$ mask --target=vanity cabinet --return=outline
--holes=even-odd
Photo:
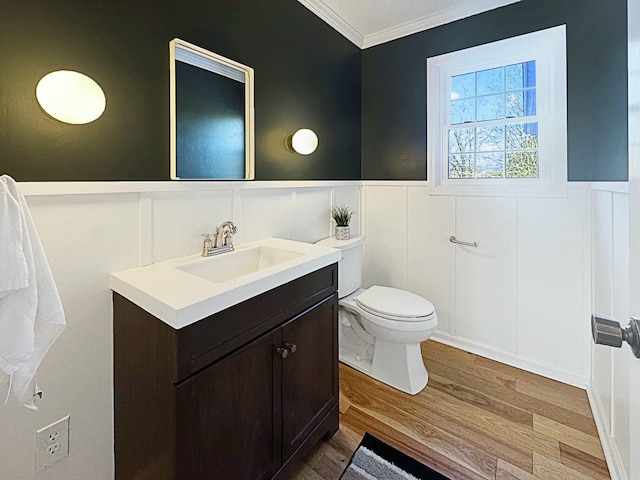
[[[332,435],[338,428],[337,269],[333,264],[229,308],[177,331],[114,291],[114,408],[116,479],[217,479],[264,479],[279,478],[322,437]]]

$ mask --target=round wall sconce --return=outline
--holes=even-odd
[[[81,73],[73,71],[59,70],[47,74],[39,81],[36,90],[36,97],[43,110],[52,117],[60,121],[71,124],[84,124],[89,123],[99,118],[106,108],[106,97],[101,87],[91,78]]]
[[[299,129],[293,134],[288,136],[285,141],[286,146],[289,151],[301,154],[302,155],[307,155],[313,153],[316,149],[318,145],[318,138],[314,131],[309,129]]]

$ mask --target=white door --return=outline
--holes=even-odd
[[[629,267],[630,283],[629,297],[631,314],[640,318],[640,0],[628,0],[628,15],[629,97],[629,253],[630,263]],[[630,453],[630,480],[640,480],[640,360],[632,356],[628,347],[624,346],[629,352],[629,371]],[[621,319],[623,324],[626,325],[626,320]]]

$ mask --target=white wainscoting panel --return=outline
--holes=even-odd
[[[161,192],[152,194],[153,262],[184,256],[190,253],[195,254],[202,251],[203,239],[201,235],[205,233],[215,233],[215,229],[224,221],[234,219],[233,212],[233,191],[227,190],[216,190],[214,191],[180,192]]]
[[[602,316],[615,319],[626,325],[629,314],[629,221],[628,194],[619,188],[607,189],[600,185],[592,192],[593,212],[593,291],[592,298],[593,312]],[[632,369],[636,361],[627,345],[623,345],[621,349],[592,344],[591,378],[588,393],[612,480],[627,480],[632,478],[630,468],[632,451],[629,426],[630,416],[630,386],[638,378],[633,378]]]
[[[593,313],[607,317],[612,317],[612,308],[613,286],[612,280],[613,262],[613,200],[611,192],[603,191],[593,191],[592,195],[593,209],[593,292],[592,297]],[[594,391],[599,392],[598,399],[600,406],[602,421],[605,429],[609,432],[611,431],[611,420],[612,350],[606,346],[592,345],[592,368],[590,384]]]
[[[589,262],[590,214],[590,192],[585,189],[569,189],[567,198],[518,198],[517,222],[518,228],[517,284],[518,354],[560,371],[574,372],[586,379],[588,375],[589,366],[587,362],[589,349],[588,341],[590,292],[585,289],[585,280],[589,278],[590,272],[585,262]]]
[[[376,284],[400,288],[405,288],[406,281],[407,247],[407,191],[405,187],[383,186],[379,187],[364,187],[364,216],[366,240],[364,259],[363,283],[366,287]]]
[[[355,188],[351,186],[347,186],[343,187],[339,186],[332,189],[333,195],[332,206],[337,206],[344,205],[354,211],[350,228],[351,236],[359,236],[361,232],[360,226],[362,217],[362,203],[361,201],[362,191],[361,187]],[[334,222],[331,222],[331,231],[333,235],[335,230],[335,226]]]
[[[603,191],[593,191],[593,223],[594,227],[593,234],[593,275],[594,279],[593,310],[595,314],[610,314],[612,307],[612,290],[613,260],[612,256],[613,226],[613,200],[611,192]]]
[[[458,240],[478,244],[477,248],[460,245],[455,245],[455,331],[458,336],[510,353],[516,353],[516,313],[514,308],[515,294],[515,237],[514,233],[515,221],[515,199],[506,197],[456,197],[456,214],[455,235]]]
[[[293,193],[292,239],[305,242],[312,243],[327,237],[330,235],[330,223],[331,189],[319,189],[309,188],[307,189],[296,189]]]
[[[237,196],[236,200],[240,205],[236,207],[235,214],[239,213],[238,242],[247,242],[266,237],[275,237],[287,239],[291,239],[292,223],[292,189],[262,189],[260,190],[250,190],[242,191],[242,194]]]
[[[27,197],[28,203],[61,296],[68,325],[46,355],[37,373],[37,381],[44,395],[38,402],[39,411],[35,412],[21,407],[11,398],[6,405],[0,405],[0,443],[3,447],[0,463],[0,477],[4,479],[34,479],[34,431],[71,413],[70,456],[37,477],[46,478],[113,480],[113,419],[111,298],[108,282],[109,272],[137,266],[139,235],[139,198],[136,193],[116,196],[96,195],[65,197]]]
[[[455,230],[455,198],[443,196],[430,196],[425,188],[408,187],[408,221],[407,230],[408,234],[407,289],[426,298],[434,304],[438,318],[438,331],[454,334],[451,324],[453,301],[451,283],[454,279],[452,273],[455,247],[448,240]]]
[[[629,303],[629,210],[628,194],[613,193],[613,227],[612,256],[613,260],[612,277],[612,316],[626,326],[630,316]],[[630,410],[631,406],[630,402],[622,400],[630,398],[630,379],[636,383],[640,377],[634,379],[630,377],[632,364],[639,361],[632,356],[627,344],[620,349],[613,349],[612,354],[612,428],[612,435],[625,471],[630,473],[630,465],[631,445],[629,437]]]

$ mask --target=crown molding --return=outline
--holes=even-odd
[[[416,33],[448,23],[501,7],[521,1],[519,0],[469,0],[459,5],[447,8],[436,13],[427,15],[365,36],[362,45],[363,49]]]
[[[361,49],[367,48],[458,20],[514,3],[522,0],[468,0],[460,5],[447,8],[436,13],[427,15],[413,20],[366,35],[361,33],[341,16],[321,0],[297,0],[304,6]]]
[[[332,27],[346,38],[357,46],[362,49],[364,41],[364,36],[342,17],[320,0],[297,0],[313,13]]]

